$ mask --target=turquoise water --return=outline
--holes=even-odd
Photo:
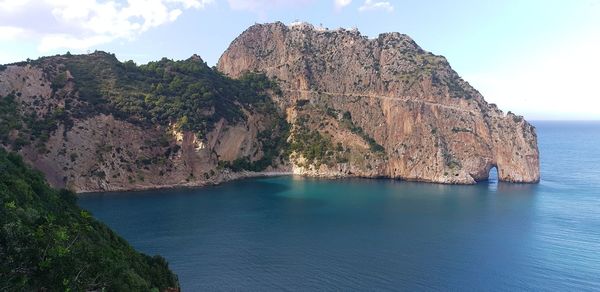
[[[79,203],[129,241],[136,248],[149,254],[160,254],[167,258],[173,270],[178,274],[184,291],[223,290],[485,290],[600,290],[600,123],[537,122],[543,180],[538,185],[504,184],[493,180],[473,186],[454,186],[364,179],[323,180],[282,177],[244,180],[201,189],[82,195]]]

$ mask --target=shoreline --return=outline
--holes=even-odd
[[[233,176],[217,181],[211,182],[209,181],[185,184],[173,184],[157,185],[139,186],[128,188],[94,191],[74,191],[77,196],[104,193],[130,193],[147,191],[164,190],[189,189],[219,185],[228,182],[244,179],[265,177],[288,176],[294,175],[294,173],[290,171],[270,171],[266,172],[245,172],[229,173]]]
[[[296,176],[304,178],[321,179],[327,180],[350,179],[357,178],[373,180],[391,180],[400,182],[415,183],[429,184],[447,186],[472,186],[489,182],[489,180],[478,181],[473,184],[442,183],[418,180],[414,180],[398,178],[393,178],[382,176],[375,177],[363,176],[314,176],[295,173],[291,171],[269,171],[267,172],[247,172],[229,173],[229,175],[226,179],[210,182],[203,182],[188,184],[172,184],[156,186],[141,186],[133,188],[127,188],[110,190],[94,191],[86,191],[76,192],[76,196],[81,196],[97,194],[112,193],[131,193],[147,191],[189,189],[199,188],[219,185],[225,183],[232,182],[238,180],[267,177],[290,176]],[[531,185],[537,183],[517,183],[497,180],[497,184],[505,183],[512,185]]]

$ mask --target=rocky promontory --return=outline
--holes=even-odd
[[[234,78],[246,72],[263,72],[278,81],[284,95],[275,98],[276,103],[288,113],[287,118],[292,126],[291,141],[299,146],[290,155],[294,173],[321,176],[348,176],[385,177],[421,181],[468,184],[487,179],[491,167],[498,167],[499,180],[510,182],[539,182],[539,157],[535,128],[521,117],[511,113],[505,114],[494,105],[486,102],[482,96],[453,70],[445,58],[423,50],[409,36],[398,33],[386,33],[372,39],[362,35],[356,30],[329,30],[302,23],[289,26],[279,23],[253,25],[234,40],[218,62],[217,69]],[[315,137],[333,148],[332,155],[314,155],[303,147],[303,141]]]
[[[113,54],[99,52],[83,55],[60,55],[0,66],[0,143],[4,148],[18,152],[27,163],[42,171],[53,186],[68,188],[78,192],[142,189],[213,184],[242,177],[283,173],[327,177],[380,177],[442,183],[470,184],[487,179],[491,168],[497,167],[500,180],[510,182],[539,182],[539,157],[535,128],[518,115],[503,112],[489,103],[452,69],[445,58],[423,50],[408,35],[387,33],[371,39],[354,30],[329,30],[306,24],[273,23],[253,25],[235,39],[219,60],[216,69],[208,67],[198,55],[182,61],[165,59],[143,65],[118,61]]]

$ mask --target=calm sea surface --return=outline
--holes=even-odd
[[[244,180],[201,189],[83,195],[78,202],[125,238],[136,248],[146,253],[163,255],[178,275],[184,291],[227,290],[472,290],[600,290],[600,123],[564,122],[536,122],[541,154],[542,180],[538,185],[504,184],[493,180],[473,186],[452,186],[384,180],[355,179],[323,180],[283,177]]]

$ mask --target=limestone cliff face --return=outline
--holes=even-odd
[[[319,176],[350,176],[385,177],[444,183],[471,183],[486,179],[491,168],[497,166],[500,180],[510,182],[539,182],[539,157],[535,129],[521,117],[511,113],[505,114],[494,105],[486,103],[482,96],[452,69],[445,58],[425,51],[406,35],[395,33],[382,34],[372,40],[354,30],[326,30],[307,24],[288,26],[281,23],[253,25],[234,40],[218,62],[217,69],[231,77],[238,77],[246,71],[260,71],[279,81],[284,94],[275,101],[288,112],[288,120],[292,125],[291,142],[308,137],[320,137],[321,145],[332,145],[332,149],[314,159],[310,151],[292,150],[291,160],[295,173]]]

